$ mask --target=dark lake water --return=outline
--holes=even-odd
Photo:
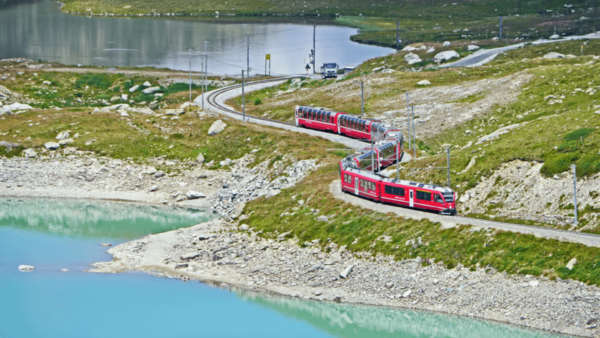
[[[209,61],[209,72],[213,74],[240,74],[247,64],[247,36],[250,35],[250,66],[252,74],[265,73],[265,54],[270,53],[272,58],[271,75],[303,73],[309,53],[312,48],[313,26],[309,24],[206,22],[157,18],[135,18],[87,17],[62,14],[57,3],[46,0],[40,2],[23,4],[0,9],[0,58],[23,57],[72,64],[107,66],[151,66],[182,70],[189,70],[189,57],[188,48],[195,48],[194,54],[205,49],[204,41],[208,41]],[[350,36],[357,33],[356,29],[330,25],[318,25],[316,31],[317,65],[327,62],[336,62],[341,65],[360,63],[367,59],[391,53],[392,49],[354,43],[349,40]],[[195,55],[192,61],[192,69],[200,70],[200,59]]]
[[[194,281],[160,278],[139,273],[101,274],[83,272],[90,263],[112,259],[99,244],[105,242],[116,244],[150,233],[161,232],[193,225],[211,219],[214,215],[202,210],[178,209],[121,203],[31,199],[0,199],[0,338],[22,338],[167,337],[240,337],[273,338],[290,337],[307,338],[333,337],[348,338],[455,337],[459,338],[482,337],[548,338],[556,335],[494,323],[424,312],[311,301],[266,295],[252,292],[217,288]],[[25,273],[17,270],[19,264],[35,265],[35,271]],[[67,267],[70,272],[60,272]]]

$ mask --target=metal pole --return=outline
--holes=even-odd
[[[247,75],[248,79],[250,77],[249,66],[249,35],[247,35]]]
[[[415,131],[414,112],[414,105],[411,105],[412,115],[412,130],[413,136],[412,141],[413,139],[413,145],[414,159],[416,159],[416,135]]]
[[[447,147],[447,185],[449,188],[451,184],[450,171],[450,147]]]
[[[205,87],[205,92],[209,91],[208,90],[208,54],[207,47],[208,41],[205,41],[205,60],[204,75],[205,79],[204,84],[206,88]]]
[[[396,50],[398,53],[399,49],[399,21],[397,21],[397,27],[396,44]]]
[[[269,59],[269,76],[271,76],[271,59]]]
[[[192,86],[192,82],[191,67],[191,63],[192,49],[190,48],[188,48],[189,54],[189,98],[190,104],[192,101],[192,92],[191,94]]]
[[[205,56],[201,55],[201,80],[202,106],[203,111],[204,109],[205,94],[204,87],[204,61],[202,58]]]
[[[399,150],[401,149],[400,144],[400,139],[401,138],[397,137],[397,141],[396,156],[397,174],[397,180],[399,180],[399,165],[400,167],[399,160]]]
[[[499,40],[503,39],[502,38],[502,16],[500,16],[499,19]]]
[[[412,148],[411,147],[411,140],[410,121],[410,111],[409,96],[409,92],[406,93],[407,109],[407,128],[408,134],[407,132],[408,138],[408,149]]]
[[[374,173],[375,164],[374,157],[374,147],[373,138],[373,134],[371,131],[371,151],[372,157],[371,155],[372,169],[372,173]]]
[[[576,195],[577,191],[576,176],[576,166],[574,163],[572,166],[573,171],[573,175],[574,195],[574,208],[575,222],[575,226],[578,226],[578,214],[577,199]]]
[[[244,84],[244,70],[242,70],[242,96],[243,104],[242,102],[243,116],[243,120],[241,121],[245,121],[245,101]]]
[[[313,70],[313,74],[314,74],[318,73],[316,71],[316,25],[314,25],[313,28],[313,56],[312,60]]]
[[[363,83],[361,80],[361,118],[364,114],[364,96]]]

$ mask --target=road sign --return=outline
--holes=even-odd
[[[266,54],[266,59],[264,60],[270,60],[271,57],[270,54]]]

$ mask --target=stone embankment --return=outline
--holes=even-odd
[[[379,256],[372,259],[368,254],[352,253],[331,242],[328,247],[331,253],[326,253],[313,243],[304,243],[303,247],[282,233],[277,239],[265,239],[242,222],[246,216],[242,215],[237,223],[219,219],[192,227],[155,235],[151,235],[111,248],[108,252],[114,256],[114,261],[95,264],[94,272],[114,273],[129,270],[145,271],[165,276],[221,283],[256,290],[266,291],[288,296],[324,301],[356,303],[427,310],[498,321],[569,334],[592,337],[600,336],[598,321],[600,317],[600,288],[569,280],[550,280],[546,278],[499,273],[490,268],[471,271],[461,266],[448,270],[438,263],[423,267],[420,258],[395,262],[391,257]]]

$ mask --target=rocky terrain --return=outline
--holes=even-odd
[[[262,290],[289,296],[323,301],[357,303],[428,310],[494,320],[580,336],[599,337],[598,319],[600,315],[600,288],[574,281],[519,275],[515,276],[498,273],[492,268],[479,267],[474,272],[459,266],[449,271],[432,260],[425,267],[421,258],[399,261],[383,256],[372,257],[366,253],[352,253],[330,242],[325,252],[311,242],[300,243],[284,234],[272,239],[265,239],[242,222],[246,217],[242,214],[236,222],[219,219],[192,227],[155,235],[150,235],[109,249],[115,260],[95,264],[94,272],[114,273],[129,270],[145,271],[165,276],[216,282],[257,290]]]
[[[505,216],[518,219],[533,220],[555,225],[564,229],[580,231],[598,226],[598,214],[596,210],[600,208],[600,204],[598,188],[600,184],[600,175],[579,178],[577,184],[578,210],[589,206],[595,209],[591,212],[583,215],[586,225],[575,230],[573,215],[573,177],[572,172],[566,172],[547,178],[540,174],[543,163],[516,160],[502,165],[494,174],[484,179],[475,187],[469,190],[460,197],[458,206],[460,211],[466,213],[485,213],[489,216]],[[489,208],[492,213],[487,213]]]

